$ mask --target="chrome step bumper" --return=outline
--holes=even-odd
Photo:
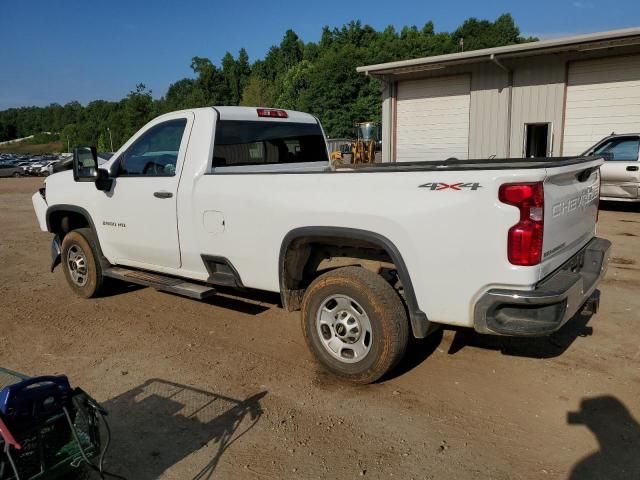
[[[604,276],[608,267],[611,244],[607,239],[594,238],[582,249],[561,267],[537,284],[535,289],[530,291],[503,289],[493,289],[484,294],[476,304],[474,316],[474,329],[481,333],[517,336],[540,336],[549,334],[557,330],[576,314],[589,299]]]

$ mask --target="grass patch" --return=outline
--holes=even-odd
[[[35,144],[24,142],[0,145],[0,153],[34,154],[57,153],[65,151],[66,145],[63,146],[63,142],[59,141],[49,142],[50,143]]]

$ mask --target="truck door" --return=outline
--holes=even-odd
[[[193,115],[189,113],[181,113],[172,118],[164,117],[139,134],[114,162],[112,172],[115,178],[112,190],[102,197],[98,211],[102,214],[98,227],[117,263],[142,267],[147,266],[171,268],[180,268],[181,260],[177,227],[177,198],[179,179],[186,153]]]
[[[605,155],[605,163],[601,168],[602,181],[601,192],[601,197],[609,197],[633,199],[638,198],[638,188],[640,184],[640,163],[638,159],[640,144],[640,136],[621,136],[606,140],[594,149],[594,155]]]

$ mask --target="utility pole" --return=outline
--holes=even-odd
[[[114,152],[113,145],[112,135],[109,127],[107,127],[107,130],[109,134],[110,140],[111,152]]]
[[[70,142],[68,134],[67,137],[67,141],[68,145],[67,152],[70,152]]]

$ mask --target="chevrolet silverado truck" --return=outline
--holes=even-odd
[[[32,199],[41,230],[53,234],[51,271],[60,262],[72,291],[84,298],[98,296],[112,278],[201,299],[227,288],[279,292],[284,309],[301,312],[303,334],[314,357],[333,373],[359,383],[375,382],[401,360],[411,336],[423,339],[441,325],[469,327],[485,335],[544,336],[559,328],[588,302],[607,268],[610,242],[596,237],[601,158],[595,157],[469,160],[332,166],[323,130],[317,118],[305,113],[274,109],[239,107],[209,107],[169,113],[152,120],[120,148],[108,162],[99,165],[94,148],[76,148],[72,170],[52,174]]]

